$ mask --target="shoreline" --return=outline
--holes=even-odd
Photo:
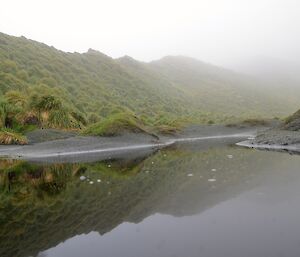
[[[115,137],[74,137],[38,143],[22,146],[0,146],[0,158],[26,160],[40,162],[69,162],[94,161],[103,159],[120,157],[132,153],[139,154],[139,152],[144,153],[151,153],[160,149],[180,144],[195,143],[200,144],[204,142],[203,146],[208,146],[216,142],[221,143],[234,144],[241,140],[254,136],[257,132],[257,128],[227,128],[223,126],[218,126],[196,126],[186,129],[183,133],[173,136],[161,136],[159,140],[154,140],[151,136],[144,134],[136,134],[130,133]]]
[[[259,144],[252,142],[254,141],[246,140],[247,141],[242,141],[235,144],[238,146],[256,149],[265,150],[270,150],[287,152],[296,153],[300,154],[300,144],[286,145],[272,144],[274,145],[264,144]]]
[[[285,130],[277,128],[272,128],[259,133],[256,137],[249,140],[247,140],[236,143],[236,145],[243,147],[259,149],[264,150],[269,150],[287,152],[291,153],[300,154],[300,133],[297,131],[293,131]]]

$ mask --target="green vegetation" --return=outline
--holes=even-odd
[[[136,116],[125,113],[118,113],[120,114],[115,114],[100,122],[94,124],[87,128],[84,132],[84,134],[98,136],[113,136],[122,134],[124,132],[132,132],[136,133],[140,132],[144,133],[148,133],[144,125]]]
[[[19,133],[24,133],[29,127],[79,130],[85,128],[93,134],[115,134],[124,129],[142,131],[142,126],[155,128],[160,131],[168,133],[175,133],[182,124],[194,123],[215,124],[242,120],[248,118],[263,118],[277,116],[282,117],[291,111],[295,103],[282,97],[278,91],[267,88],[248,78],[220,68],[186,57],[166,57],[158,61],[147,63],[140,62],[128,57],[113,59],[97,51],[91,49],[86,53],[66,53],[49,46],[21,37],[13,37],[0,33],[0,128],[9,128]],[[136,117],[136,121],[119,122],[115,117],[126,113]]]
[[[80,129],[87,124],[83,116],[77,111],[67,105],[63,104],[63,100],[59,95],[59,93],[46,86],[42,86],[38,87],[28,87],[27,94],[13,90],[7,91],[4,95],[0,96],[0,144],[27,144],[27,139],[19,134],[38,128],[76,129],[75,130]]]
[[[266,126],[271,125],[269,124],[273,121],[269,119],[258,119],[252,118],[254,119],[246,119],[240,122],[234,123],[229,123],[225,125],[228,127],[242,127],[246,126],[247,127]],[[275,118],[274,120],[276,120]]]
[[[18,144],[23,145],[28,143],[26,137],[20,134],[15,132],[8,129],[2,129],[4,130],[0,131],[0,144],[10,145],[11,144]]]
[[[179,123],[175,123],[171,125],[157,125],[155,128],[156,131],[161,134],[166,135],[175,135],[181,131],[183,125]]]

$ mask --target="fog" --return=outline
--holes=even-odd
[[[187,0],[183,1],[169,0],[126,0],[95,1],[91,0],[78,1],[40,0],[31,0],[23,1],[11,0],[2,2],[0,12],[0,31],[12,35],[25,37],[46,43],[64,51],[75,52],[85,52],[89,48],[95,49],[115,58],[125,55],[129,55],[138,60],[147,61],[160,58],[166,55],[184,55],[194,57],[203,61],[227,67],[246,67],[245,62],[250,59],[254,60],[263,56],[296,63],[300,55],[299,47],[300,43],[299,33],[300,21],[300,3],[296,0]]]

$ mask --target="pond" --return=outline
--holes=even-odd
[[[0,160],[0,257],[27,257],[31,256],[64,257],[155,257],[209,257],[300,256],[300,157],[282,153],[246,149],[231,145],[216,145],[204,149],[193,143],[159,150],[149,155],[131,155],[125,158],[109,158],[103,161],[91,163],[43,163],[7,160]]]

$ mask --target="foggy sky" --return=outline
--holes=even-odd
[[[187,55],[208,62],[225,66],[231,65],[245,59],[257,56],[267,56],[292,60],[297,60],[300,56],[299,46],[300,42],[299,32],[300,26],[300,3],[296,0],[185,0],[181,1],[173,0],[108,0],[104,1],[82,0],[25,0],[10,0],[1,2],[0,15],[0,31],[12,35],[30,38],[69,52],[86,52],[88,48],[93,48],[115,58],[125,55],[129,55],[138,60],[147,61],[160,58],[166,55]]]

